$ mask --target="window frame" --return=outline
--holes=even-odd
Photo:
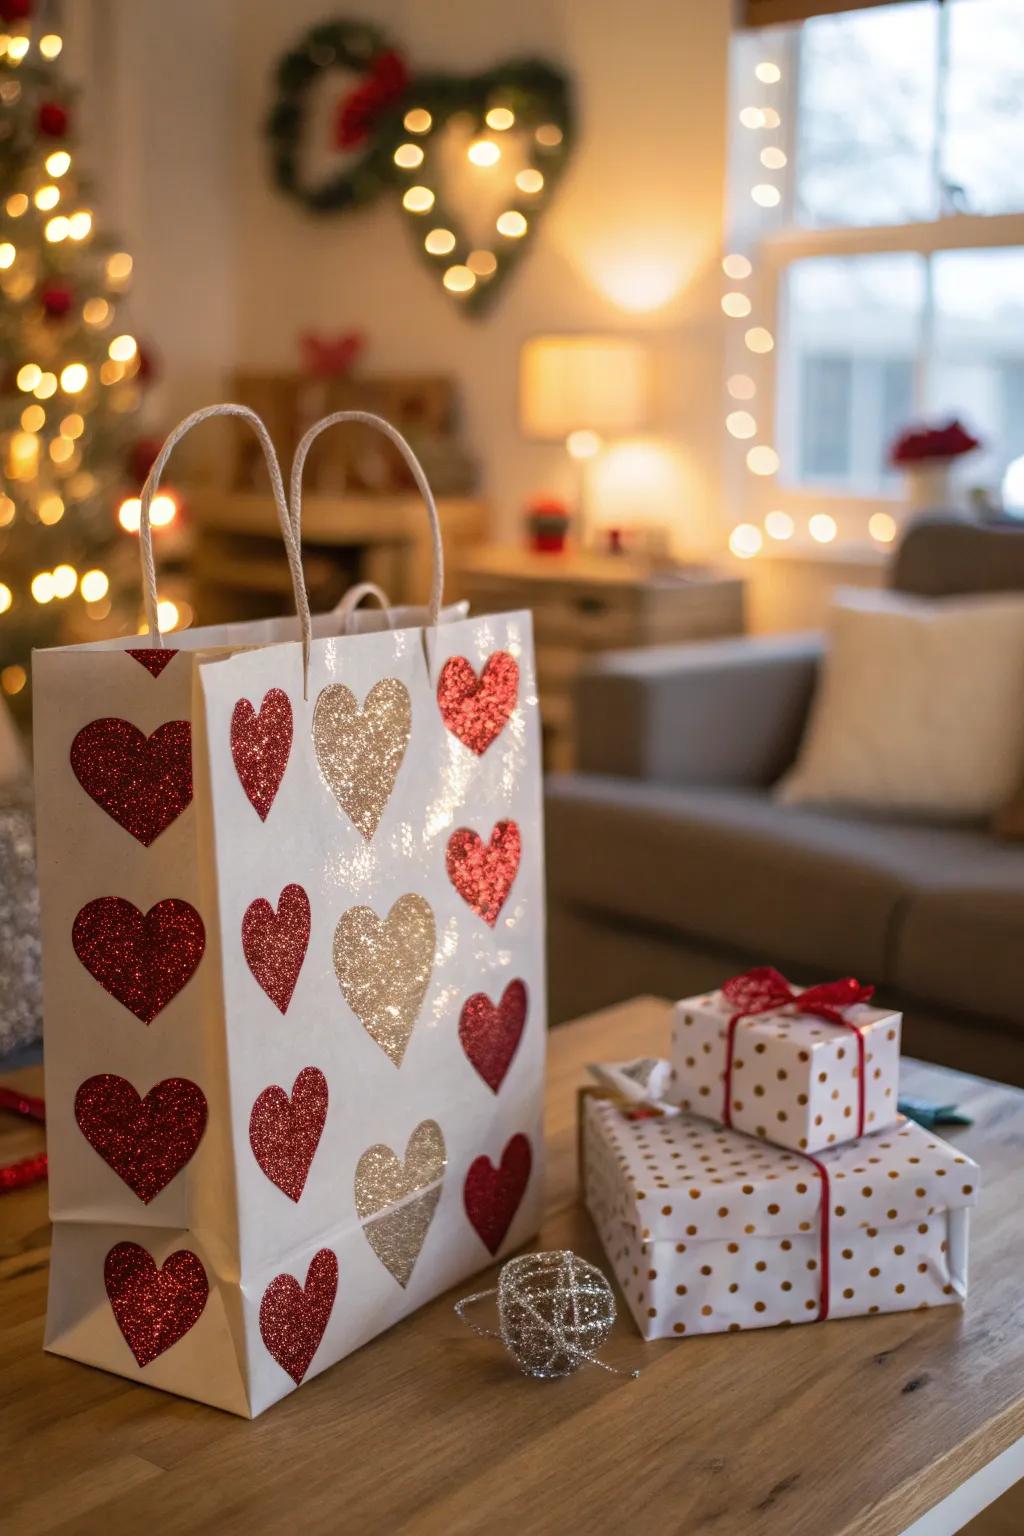
[[[762,520],[766,511],[777,507],[790,513],[800,525],[813,511],[826,511],[838,521],[841,534],[831,546],[814,546],[796,537],[777,551],[816,549],[823,557],[859,545],[878,548],[868,533],[868,519],[879,510],[898,516],[905,508],[905,499],[898,491],[852,490],[838,484],[800,482],[786,477],[785,464],[794,465],[795,422],[784,420],[784,405],[800,399],[795,380],[797,361],[785,343],[789,330],[785,304],[787,272],[793,263],[813,257],[908,253],[921,257],[925,264],[925,297],[916,370],[916,397],[922,403],[934,348],[931,257],[943,252],[1024,246],[1024,211],[989,214],[946,211],[931,219],[881,226],[807,226],[797,223],[795,209],[799,170],[800,27],[773,28],[760,34],[758,53],[780,64],[784,80],[774,99],[782,119],[780,144],[787,156],[780,207],[767,215],[734,205],[733,243],[750,252],[755,267],[751,289],[758,320],[777,340],[758,381],[758,413],[770,428],[783,462],[779,474],[770,478],[744,475],[740,516]],[[731,160],[731,182],[744,200],[760,144],[755,140],[745,143],[733,128],[736,144]],[[948,8],[939,0],[933,0],[939,13],[937,60],[939,69],[948,69]],[[937,103],[936,178],[942,196],[941,143],[944,92],[940,85]],[[739,85],[739,70],[751,56],[749,40],[734,72],[734,102],[751,94]],[[727,371],[748,370],[751,358],[732,353]]]

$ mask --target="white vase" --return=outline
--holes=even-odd
[[[949,458],[922,461],[905,467],[905,491],[908,508],[913,511],[952,510],[959,504],[959,498],[952,471],[955,460]]]

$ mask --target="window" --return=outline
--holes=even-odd
[[[726,280],[750,300],[750,306],[722,296],[730,322],[730,385],[738,372],[747,380],[757,443],[779,451],[778,475],[746,477],[742,482],[743,520],[775,504],[798,516],[833,499],[841,540],[864,538],[880,502],[898,503],[901,482],[889,465],[889,447],[900,431],[915,421],[959,416],[985,446],[964,465],[968,481],[995,498],[1008,465],[1024,454],[1024,99],[1024,0],[906,0],[902,3],[811,19],[802,26],[743,34],[735,44],[732,158],[733,256],[747,256],[753,268],[745,281]],[[776,344],[749,341],[755,326]],[[871,525],[890,530],[889,518]]]

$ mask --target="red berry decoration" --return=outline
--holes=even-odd
[[[32,0],[0,0],[0,18],[4,23],[9,24],[27,19],[32,13]]]
[[[38,128],[40,133],[46,136],[58,138],[64,136],[67,131],[69,122],[69,115],[66,108],[59,103],[51,102],[42,102],[38,111]]]
[[[51,319],[61,319],[68,313],[73,301],[73,292],[68,286],[60,284],[49,284],[40,292],[40,299],[46,316]]]

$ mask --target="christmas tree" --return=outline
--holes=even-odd
[[[148,369],[118,309],[131,277],[132,259],[98,229],[86,182],[78,170],[73,97],[57,63],[62,37],[34,24],[32,0],[0,0],[0,552],[0,684],[16,706],[26,704],[31,648],[138,630],[137,547],[118,524],[117,507],[126,491],[137,486],[147,466],[131,462],[138,449],[135,416]]]

